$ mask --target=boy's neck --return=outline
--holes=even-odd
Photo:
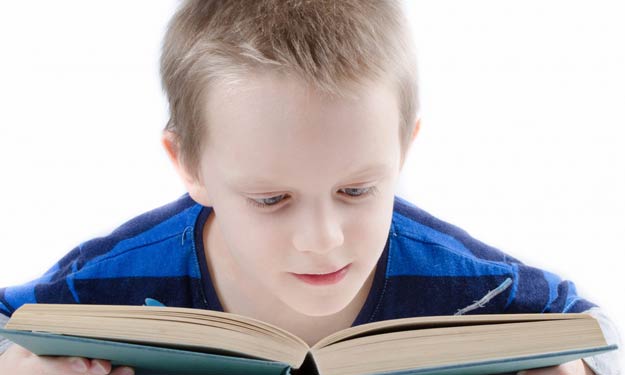
[[[233,313],[250,317],[275,325],[300,337],[311,346],[322,338],[341,329],[350,327],[360,312],[369,294],[375,273],[374,269],[362,288],[347,307],[335,314],[319,317],[308,316],[297,312],[255,283],[245,283],[245,279],[225,251],[223,240],[218,227],[214,221],[216,216],[211,212],[203,228],[204,250],[211,279],[217,295],[225,312]]]

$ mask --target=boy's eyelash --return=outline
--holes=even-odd
[[[254,199],[248,198],[247,201],[250,204],[256,207],[263,208],[267,208],[272,207],[280,205],[279,204],[283,199],[278,202],[279,203],[273,204],[267,204],[261,203]],[[286,194],[282,194],[274,197],[264,198],[262,199],[270,199],[283,196],[285,197],[287,196]]]
[[[350,198],[355,200],[364,198],[364,197],[377,195],[378,189],[374,186],[366,188],[345,188],[340,190],[364,190],[360,195],[355,195],[345,194]],[[265,198],[263,199],[270,199],[279,197],[284,196],[284,198],[274,204],[265,204],[257,201],[257,200],[249,198],[246,200],[248,204],[258,208],[270,208],[274,207],[279,206],[282,201],[288,197],[287,193],[273,197]]]

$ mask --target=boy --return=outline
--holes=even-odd
[[[7,317],[20,305],[28,302],[142,304],[150,297],[167,305],[221,310],[249,316],[283,327],[311,343],[341,328],[373,321],[410,316],[476,313],[559,312],[591,312],[607,327],[609,323],[594,305],[578,296],[572,283],[522,263],[469,237],[466,233],[431,216],[392,194],[408,148],[419,129],[414,53],[399,6],[395,2],[365,1],[187,1],[174,16],[164,42],[161,72],[172,116],[163,134],[163,143],[189,193],[172,203],[131,220],[106,237],[82,243],[42,277],[27,285],[0,289],[0,313]],[[0,363],[0,373],[123,374],[132,370],[122,367],[111,370],[109,362],[76,358],[39,358],[7,342]],[[614,374],[608,355],[527,373]]]

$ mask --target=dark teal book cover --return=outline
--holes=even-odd
[[[135,368],[136,375],[232,375],[249,374],[268,375],[289,374],[289,364],[270,361],[166,348],[104,340],[54,334],[0,329],[0,334],[12,341],[38,355],[54,355],[75,356],[110,360],[113,365],[126,365]]]

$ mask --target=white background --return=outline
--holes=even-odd
[[[625,325],[625,288],[622,279],[625,244],[625,27],[625,12],[618,1],[422,1],[406,2],[416,37],[422,100],[422,129],[404,169],[398,193],[440,218],[460,226],[479,239],[529,263],[574,280],[580,293],[603,307],[622,329]],[[39,275],[80,242],[105,234],[136,215],[176,199],[185,191],[159,143],[160,133],[166,122],[167,106],[159,84],[158,63],[161,37],[178,1],[115,1],[99,2],[69,1],[0,2],[0,286],[22,283]]]

